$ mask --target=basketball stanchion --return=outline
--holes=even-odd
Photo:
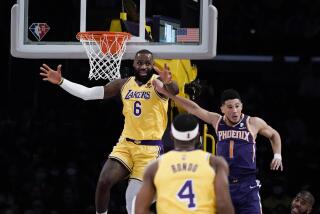
[[[89,59],[90,66],[89,79],[96,79],[94,80],[103,79],[107,79],[110,81],[121,78],[120,74],[120,70],[121,60],[124,53],[126,49],[126,45],[127,41],[131,38],[131,34],[124,32],[118,32],[96,31],[88,31],[86,32],[79,32],[76,37],[83,45],[86,51],[87,55]]]
[[[208,151],[207,138],[211,139],[211,151],[212,155],[215,155],[216,151],[215,152],[216,148],[216,144],[215,139],[213,136],[214,135],[208,134],[208,128],[207,124],[204,124],[203,135],[203,143],[204,151]]]

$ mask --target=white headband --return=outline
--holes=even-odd
[[[198,135],[199,130],[199,126],[198,123],[194,130],[188,131],[179,131],[174,128],[173,123],[171,126],[171,132],[174,138],[178,140],[185,141],[187,141],[193,139]]]

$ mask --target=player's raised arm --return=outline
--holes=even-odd
[[[178,95],[174,95],[170,94],[166,88],[164,87],[162,82],[158,80],[152,81],[154,86],[158,92],[163,94],[175,101],[175,103],[176,103],[180,105],[187,111],[192,114],[196,116],[207,123],[211,124],[214,128],[219,119],[220,118],[220,114],[213,112],[208,111],[199,106],[198,104],[191,100],[185,98]]]
[[[115,80],[111,82],[105,86],[87,87],[70,81],[62,77],[61,70],[61,65],[57,66],[57,70],[53,70],[52,68],[45,64],[43,64],[40,68],[41,71],[40,74],[43,78],[44,81],[48,81],[54,84],[58,85],[66,91],[74,96],[78,97],[84,100],[92,100],[108,98],[112,97],[118,94],[119,93],[122,86],[126,80],[127,79],[121,79]]]

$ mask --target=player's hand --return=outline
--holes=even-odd
[[[159,74],[160,78],[165,84],[168,83],[172,82],[172,75],[169,67],[165,62],[164,67],[164,68],[165,69],[161,70],[157,67],[155,66],[153,67],[155,71]]]
[[[44,81],[48,81],[54,84],[59,84],[62,79],[61,70],[62,65],[58,65],[57,68],[57,70],[53,70],[52,68],[45,64],[43,64],[40,68],[41,71],[40,74],[43,78]]]
[[[282,159],[277,158],[273,158],[273,159],[270,165],[271,170],[277,170],[281,169],[279,170],[283,171],[283,168]]]
[[[153,85],[155,89],[156,90],[160,93],[166,96],[169,96],[170,93],[168,92],[164,86],[163,82],[162,82],[158,79],[154,79],[152,82]]]

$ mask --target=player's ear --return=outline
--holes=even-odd
[[[220,108],[221,112],[224,114],[225,113],[224,108],[225,106],[222,104]]]

